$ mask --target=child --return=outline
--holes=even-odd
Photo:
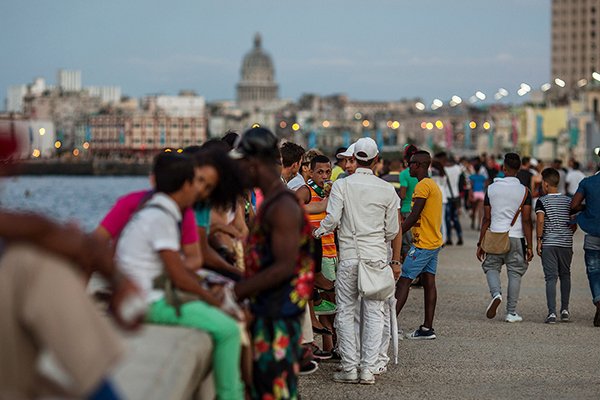
[[[573,252],[573,231],[570,224],[570,214],[571,198],[558,192],[560,177],[559,172],[552,168],[547,168],[542,171],[542,185],[545,195],[539,198],[535,206],[537,227],[537,253],[541,258],[546,284],[546,291],[548,314],[544,323],[555,323],[557,318],[556,309],[556,281],[560,278],[561,306],[560,319],[564,322],[568,322],[570,317],[568,309],[571,285],[570,278],[570,269]]]

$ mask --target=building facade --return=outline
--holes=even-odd
[[[137,159],[150,158],[159,150],[166,148],[180,149],[192,145],[199,145],[207,140],[207,123],[204,98],[197,96],[152,96],[144,99],[141,108],[136,109],[115,107],[90,116],[88,120],[87,135],[89,139],[90,149],[93,155],[100,158],[133,158]]]
[[[591,81],[593,72],[600,72],[600,0],[552,0],[552,79],[562,79],[566,84],[562,92],[573,93]]]
[[[257,33],[254,40],[254,48],[248,53],[244,57],[241,68],[241,79],[237,86],[237,99],[238,105],[241,109],[250,111],[262,108],[277,100],[278,98],[278,86],[275,80],[275,71],[271,57],[262,49],[262,40],[260,34]]]

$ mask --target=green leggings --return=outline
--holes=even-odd
[[[184,326],[201,330],[207,332],[213,340],[213,369],[218,400],[240,399],[244,397],[243,386],[240,376],[240,361],[241,349],[239,328],[235,320],[218,309],[200,301],[194,301],[186,303],[181,306],[181,317],[176,316],[175,308],[167,304],[163,298],[151,304],[146,318],[148,322],[160,324]]]

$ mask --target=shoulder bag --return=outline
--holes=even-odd
[[[395,282],[392,270],[388,263],[382,260],[365,260],[361,258],[359,248],[356,237],[356,231],[354,217],[350,205],[350,201],[347,202],[348,210],[348,214],[350,218],[350,223],[358,260],[358,289],[359,293],[364,299],[385,301],[394,295],[395,289]],[[346,187],[346,193],[348,193],[348,185],[347,180],[344,180]],[[350,197],[346,195],[346,200]]]
[[[529,190],[525,187],[525,193],[522,201],[515,215],[510,224],[509,231],[506,232],[493,232],[488,229],[485,233],[480,247],[488,254],[497,255],[506,254],[510,249],[510,245],[509,232],[512,227],[515,223],[522,210],[524,204],[526,200]]]

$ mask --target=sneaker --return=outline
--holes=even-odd
[[[387,366],[379,366],[381,367],[377,367],[375,371],[374,370],[373,375],[381,375],[387,372]]]
[[[462,246],[464,243],[462,238],[459,238],[459,239],[457,243],[458,246]]]
[[[547,324],[552,324],[556,323],[557,318],[555,313],[550,313],[546,318],[544,322]]]
[[[593,322],[593,325],[596,327],[600,327],[600,308],[597,308]]]
[[[360,378],[359,382],[360,384],[371,385],[375,383],[375,379],[374,375],[371,371],[367,369],[363,369],[360,373]]]
[[[310,345],[312,352],[314,358],[318,360],[327,360],[332,358],[332,353],[321,349],[316,345],[312,342]]]
[[[313,373],[318,370],[318,363],[314,361],[309,361],[309,362],[303,365],[301,365],[299,375],[308,375]]]
[[[345,383],[358,383],[359,381],[358,374],[356,370],[356,369],[348,371],[343,371],[335,372],[333,376],[333,378],[334,382]]]
[[[327,359],[325,359],[322,361],[329,362],[339,362],[341,361],[341,357],[337,351],[335,349],[331,351],[331,357]]]
[[[422,325],[420,327],[411,333],[407,335],[408,340],[409,339],[420,340],[429,340],[436,339],[436,337],[434,329],[432,328],[428,330],[424,330]]]
[[[505,321],[511,323],[520,322],[524,319],[521,316],[516,313],[510,313],[506,315],[505,320]]]
[[[486,316],[489,320],[495,317],[497,313],[497,310],[502,301],[502,297],[499,293],[497,295],[493,297],[490,303],[487,308],[486,312]]]
[[[570,314],[568,310],[562,310],[560,316],[561,322],[570,322]]]
[[[336,313],[337,309],[336,305],[333,303],[326,300],[322,300],[318,305],[314,305],[314,310],[316,315],[332,315]]]

